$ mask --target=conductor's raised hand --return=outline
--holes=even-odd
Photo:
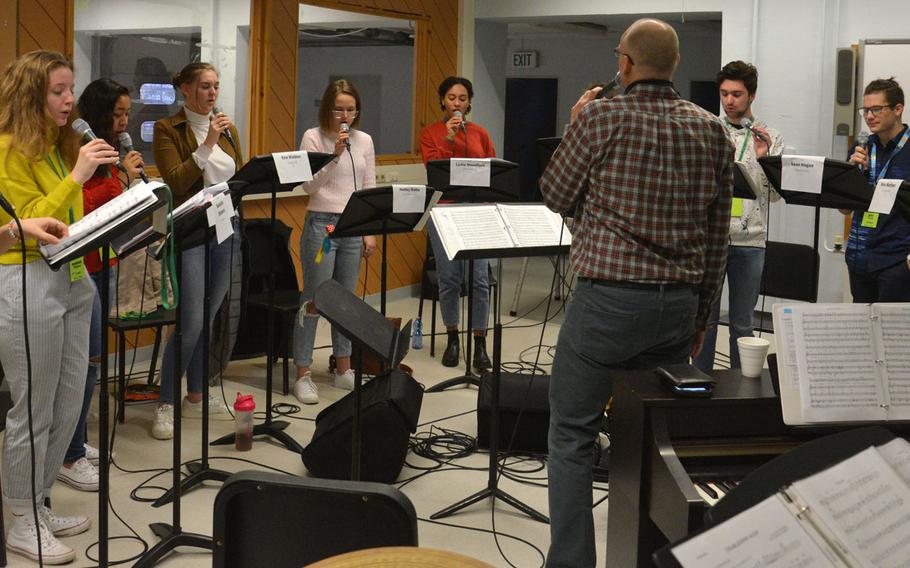
[[[87,143],[80,148],[77,161],[70,174],[73,180],[80,184],[83,184],[88,181],[100,165],[116,163],[119,158],[119,153],[103,139],[95,139]]]
[[[570,118],[570,123],[574,122],[578,115],[585,106],[596,98],[603,88],[599,86],[585,91],[571,109]]]

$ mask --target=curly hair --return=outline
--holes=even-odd
[[[726,64],[718,73],[716,77],[716,83],[718,87],[726,80],[741,81],[745,87],[749,95],[754,95],[757,89],[758,81],[758,75],[757,70],[752,64],[737,60]]]

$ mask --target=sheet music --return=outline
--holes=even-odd
[[[881,407],[884,401],[881,377],[875,363],[876,357],[869,307],[863,304],[817,304],[802,306],[793,306],[795,337],[800,394],[804,417],[809,421],[885,420],[887,416],[886,410]]]
[[[910,484],[910,442],[900,437],[894,439],[886,444],[876,448],[885,460],[897,473],[906,483]]]
[[[827,568],[833,566],[844,566],[831,552],[822,548],[800,523],[778,495],[773,495],[760,503],[725,522],[673,548],[672,553],[684,568],[730,568],[734,567],[753,568],[765,567],[784,568]]]
[[[506,221],[513,239],[519,247],[571,245],[571,235],[565,227],[561,217],[542,204],[516,205],[498,204],[498,207]],[[560,233],[562,233],[562,238],[560,241]]]
[[[864,566],[887,568],[902,568],[910,566],[910,488],[874,447],[868,449],[832,467],[792,485],[791,490],[808,508],[807,517],[816,519]]]
[[[514,247],[515,245],[507,230],[504,222],[495,205],[449,206],[436,206],[431,213],[434,224],[440,236],[448,258],[452,260],[457,252],[463,250],[477,250]]]
[[[892,414],[891,418],[898,419],[910,419],[910,303],[889,303],[885,304],[872,304],[872,312],[877,315],[880,323],[882,352],[881,356],[884,361],[884,375],[888,389]]]
[[[783,379],[787,386],[799,388],[799,369],[797,363],[796,345],[794,339],[795,335],[793,307],[784,305],[779,314],[775,311],[776,318],[774,322],[775,338],[781,338],[776,344],[776,350],[779,369],[779,376]],[[780,367],[784,367],[784,372],[780,372]]]

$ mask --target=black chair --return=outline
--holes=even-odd
[[[393,486],[379,483],[331,480],[299,477],[268,472],[245,471],[231,476],[220,489],[214,503],[213,568],[264,566],[271,568],[297,568],[343,553],[370,548],[390,546],[418,546],[416,513],[412,504],[402,492]]]
[[[241,226],[242,242],[241,240],[243,283],[241,294],[241,312],[238,336],[231,356],[232,360],[258,357],[267,353],[267,326],[269,306],[269,284],[274,273],[275,290],[273,307],[275,316],[274,357],[268,361],[269,366],[276,363],[279,357],[283,359],[283,394],[287,395],[289,391],[289,360],[293,355],[292,341],[296,318],[300,305],[300,294],[296,270],[289,248],[291,229],[281,221],[276,221],[273,234],[270,219],[245,219]],[[272,272],[268,272],[271,264]]]
[[[175,324],[175,312],[171,310],[164,310],[160,308],[154,312],[135,319],[122,319],[115,317],[109,317],[108,324],[111,330],[117,334],[118,354],[118,391],[117,396],[118,410],[117,414],[119,423],[125,422],[126,390],[127,385],[126,368],[126,359],[127,333],[139,331],[145,329],[153,329],[155,334],[153,349],[147,380],[147,384],[151,385],[155,382],[155,378],[163,331],[163,327]]]

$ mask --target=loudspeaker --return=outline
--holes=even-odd
[[[408,449],[409,435],[416,431],[422,400],[423,391],[420,386],[411,376],[397,369],[363,384],[361,391],[361,425],[362,431],[361,448],[361,480],[390,483],[396,480],[402,468]],[[351,479],[351,447],[354,400],[353,391],[318,414],[316,418],[316,429],[310,444],[302,451],[302,460],[311,474],[318,477],[334,479]]]
[[[261,471],[243,471],[231,476],[219,490],[214,503],[213,568],[242,568],[265,565],[271,568],[298,568],[339,554],[367,548],[390,546],[418,546],[416,513],[410,500],[394,486],[376,483],[313,479]]]
[[[855,66],[856,57],[852,48],[842,48],[837,50],[836,65],[834,122],[835,135],[852,136],[856,119],[854,106],[855,78],[856,73]]]
[[[505,453],[513,451],[546,454],[549,419],[548,395],[550,375],[535,375],[501,372],[500,385],[499,451]],[[477,443],[480,448],[489,448],[492,386],[492,374],[487,372],[482,375],[478,397],[477,416]]]

